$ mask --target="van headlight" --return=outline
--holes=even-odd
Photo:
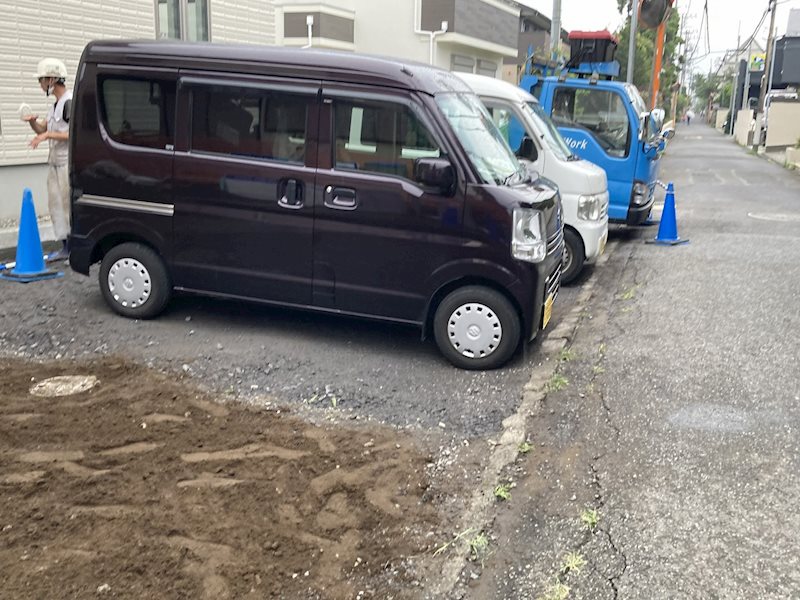
[[[638,181],[634,183],[631,201],[634,206],[641,206],[647,204],[650,196],[650,190],[646,183]]]
[[[513,213],[513,229],[511,245],[512,256],[516,259],[533,263],[541,262],[545,259],[547,252],[547,245],[543,223],[542,213],[537,210],[526,208],[514,208]]]
[[[578,208],[577,215],[579,219],[593,221],[600,220],[603,211],[604,197],[601,195],[581,195],[578,199]]]

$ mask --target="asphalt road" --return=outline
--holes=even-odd
[[[496,556],[489,561],[471,598],[539,598],[558,582],[571,588],[570,598],[671,600],[684,599],[800,599],[800,427],[800,176],[748,153],[707,126],[682,127],[664,159],[662,178],[676,183],[679,232],[690,244],[661,248],[636,241],[618,249],[586,310],[593,318],[583,322],[572,345],[575,359],[562,365],[568,388],[548,396],[541,413],[528,424],[535,448],[508,476],[516,481],[515,500],[499,508],[495,529]],[[580,573],[563,569],[570,550],[587,560]],[[579,515],[591,507],[600,513],[596,529],[585,529]]]

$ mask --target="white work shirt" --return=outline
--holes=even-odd
[[[47,131],[60,132],[69,132],[69,113],[65,114],[65,104],[72,99],[72,92],[67,90],[55,104],[50,107],[47,117]],[[63,166],[68,164],[68,152],[69,142],[65,141],[49,139],[49,149],[48,164]]]

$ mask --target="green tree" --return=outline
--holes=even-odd
[[[679,78],[682,65],[682,59],[679,55],[680,46],[683,40],[679,37],[680,25],[680,14],[673,9],[667,21],[660,87],[661,94],[659,103],[669,114],[671,110],[672,95],[669,91]],[[636,56],[633,73],[633,82],[639,89],[646,101],[649,99],[656,43],[656,30],[644,30],[640,29],[637,33],[636,46]],[[627,16],[625,23],[622,28],[616,32],[619,42],[617,57],[621,67],[621,77],[627,73],[628,51],[630,36],[630,17],[632,3],[628,0],[617,0],[620,12]]]

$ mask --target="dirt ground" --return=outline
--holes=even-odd
[[[430,458],[412,439],[390,429],[315,426],[279,410],[259,410],[232,403],[225,405],[180,381],[119,360],[107,358],[90,365],[65,362],[41,364],[13,359],[0,360],[0,598],[39,598],[321,598],[417,598],[424,580],[418,556],[429,556],[438,539],[431,534],[440,518],[425,470]],[[87,392],[62,397],[38,397],[30,389],[46,378],[62,375],[94,375],[99,383]]]

